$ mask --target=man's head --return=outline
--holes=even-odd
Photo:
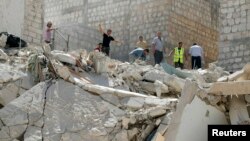
[[[161,32],[159,30],[157,33],[158,38],[159,37],[161,37]]]
[[[197,43],[193,43],[193,45],[197,45]]]
[[[51,28],[52,26],[52,22],[50,20],[47,24],[47,27]]]
[[[143,36],[139,36],[139,41],[143,42],[141,41],[143,41]]]
[[[99,48],[102,48],[102,45],[104,44],[100,43],[97,45]]]
[[[107,35],[111,35],[112,31],[113,30],[109,29],[107,31]]]
[[[144,54],[147,55],[149,54],[149,49],[144,49]]]
[[[178,43],[179,47],[182,47],[183,43],[181,42]]]

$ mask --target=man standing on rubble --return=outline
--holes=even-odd
[[[201,68],[201,66],[203,55],[203,49],[198,45],[196,44],[198,43],[194,43],[189,50],[189,54],[191,55],[191,61],[192,59],[191,65],[192,63],[192,69],[197,69]]]
[[[53,47],[51,45],[52,31],[56,29],[54,28],[52,28],[52,23],[50,20],[47,24],[47,27],[44,34],[44,42],[47,44],[49,44],[51,49],[53,50]]]
[[[110,54],[110,42],[113,41],[118,43],[120,42],[116,40],[111,36],[112,30],[110,29],[107,30],[107,33],[105,33],[100,23],[99,25],[99,31],[102,33],[103,37],[103,43],[102,52],[104,52],[108,57]]]
[[[174,51],[174,56],[173,60],[175,67],[175,68],[179,68],[183,69],[184,65],[184,56],[186,61],[187,59],[187,55],[183,46],[182,47],[183,43],[181,42],[179,42],[178,45],[178,47],[176,47],[170,52],[168,56],[172,56],[171,55]]]
[[[163,58],[163,53],[165,53],[165,49],[163,45],[163,41],[161,35],[162,35],[161,32],[160,33],[158,30],[157,35],[153,40],[152,45],[152,50],[154,55],[155,63],[156,64],[160,64],[162,62]]]

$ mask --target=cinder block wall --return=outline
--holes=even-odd
[[[128,57],[128,53],[134,48],[139,35],[143,35],[150,46],[156,31],[162,31],[165,44],[169,49],[175,47],[179,41],[184,41],[184,46],[188,49],[192,43],[196,42],[203,46],[207,62],[216,61],[218,54],[217,52],[218,30],[219,3],[215,0],[104,0],[70,0],[72,1],[63,0],[59,1],[55,0],[44,0],[45,16],[45,23],[50,20],[57,26],[59,27],[59,31],[62,32],[65,37],[70,36],[70,41],[69,43],[70,49],[83,48],[88,50],[92,50],[98,42],[102,41],[102,37],[98,31],[98,24],[100,23],[106,28],[112,28],[114,37],[118,40],[124,41],[122,45],[116,44],[111,44],[111,56],[125,61]],[[56,33],[56,48],[61,49],[66,49],[66,42]]]
[[[23,33],[23,39],[30,43],[41,44],[43,39],[43,19],[44,21],[43,12],[43,1],[41,0],[25,0],[25,6],[24,19],[23,30],[22,35]]]
[[[250,1],[248,0],[220,0],[221,4],[220,15],[221,22],[220,27],[220,33],[219,54],[220,52],[219,59],[219,64],[229,71],[235,71],[241,69],[246,63],[250,62]]]

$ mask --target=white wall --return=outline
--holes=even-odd
[[[6,31],[12,34],[19,36],[21,36],[21,32],[22,28],[21,28],[24,22],[24,14],[25,6],[24,8],[25,2],[25,0],[0,0],[0,32]]]

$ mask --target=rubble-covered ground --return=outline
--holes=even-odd
[[[240,71],[230,74],[221,68],[216,66],[216,63],[210,64],[209,68],[205,70],[184,70],[176,69],[165,63],[154,66],[149,65],[139,60],[132,64],[127,62],[121,62],[117,60],[113,60],[98,52],[91,52],[89,53],[84,50],[78,50],[67,53],[55,50],[51,52],[47,47],[34,46],[20,49],[1,50],[0,54],[0,141],[40,141],[144,141],[148,141],[152,140],[157,141],[178,141],[189,140],[198,141],[205,140],[207,136],[207,124],[249,124],[250,82],[250,64],[248,64]]]

